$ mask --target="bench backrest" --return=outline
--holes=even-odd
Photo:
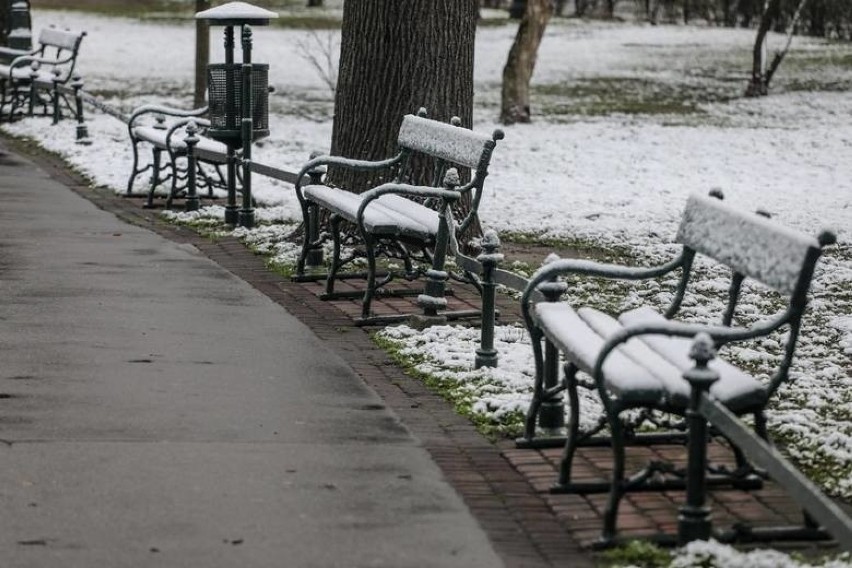
[[[677,236],[678,242],[732,268],[737,273],[761,282],[778,291],[790,295],[794,294],[801,286],[808,287],[812,270],[821,250],[820,242],[816,239],[779,225],[763,216],[737,210],[715,197],[692,195],[688,200]]]
[[[666,316],[671,316],[679,309],[689,277],[692,256],[696,252],[707,256],[731,268],[732,272],[727,307],[722,319],[723,325],[731,325],[739,299],[741,286],[745,278],[754,279],[785,295],[789,300],[787,308],[781,316],[773,317],[762,332],[754,331],[753,336],[762,335],[789,323],[789,332],[785,341],[784,356],[767,387],[767,396],[771,396],[786,379],[789,373],[815,267],[824,246],[835,242],[835,235],[826,231],[814,238],[774,223],[768,216],[741,211],[723,203],[721,194],[704,196],[694,194],[689,197],[677,236],[677,241],[684,245],[686,263],[678,291]]]
[[[46,28],[41,30],[38,40],[38,44],[42,47],[51,47],[60,50],[70,51],[76,53],[83,38],[87,32],[73,32],[66,30],[61,30],[54,28]]]
[[[487,153],[486,160],[490,159],[489,149],[493,149],[493,138],[461,127],[414,115],[406,115],[403,119],[398,138],[398,144],[402,148],[423,153],[454,164],[463,166],[476,170],[483,159],[483,155]]]
[[[469,181],[459,189],[471,196],[461,208],[462,214],[457,216],[457,233],[464,233],[476,218],[479,205],[482,195],[482,187],[496,142],[505,136],[499,128],[490,136],[461,127],[458,119],[454,118],[450,124],[426,118],[424,108],[417,115],[405,115],[398,134],[398,145],[403,155],[397,181],[408,181],[407,177],[410,173],[413,155],[418,154],[431,158],[434,162],[430,183],[436,186],[440,185],[448,168],[459,166],[472,172]],[[461,172],[464,180],[466,174]]]

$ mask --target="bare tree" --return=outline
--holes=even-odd
[[[747,97],[767,96],[771,80],[790,48],[794,34],[808,0],[800,0],[792,19],[788,26],[786,41],[784,47],[776,52],[771,63],[767,61],[767,35],[773,24],[780,16],[781,0],[765,0],[764,8],[758,29],[753,50],[752,61],[752,76],[745,93]]]
[[[340,46],[337,35],[334,31],[327,31],[323,36],[315,30],[311,30],[306,39],[297,41],[296,46],[302,58],[308,62],[314,69],[333,95],[336,91],[337,85],[338,65]]]
[[[511,124],[521,122],[531,122],[530,90],[530,84],[536,61],[539,47],[548,22],[553,14],[554,8],[551,0],[528,0],[523,17],[503,71],[500,120],[504,124]]]

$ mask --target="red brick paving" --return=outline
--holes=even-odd
[[[141,209],[141,201],[119,198],[102,191],[94,190],[68,172],[56,158],[32,156],[39,164],[82,196],[129,222],[149,228],[174,241],[188,243],[286,308],[335,349],[396,413],[413,434],[418,437],[481,524],[508,567],[593,566],[596,558],[587,546],[598,538],[602,525],[601,514],[607,495],[550,494],[548,490],[555,480],[561,449],[518,450],[510,440],[492,443],[478,434],[470,423],[453,412],[449,404],[389,363],[387,356],[372,343],[366,330],[354,327],[352,319],[361,314],[358,300],[323,302],[317,296],[324,291],[324,282],[292,283],[265,269],[261,260],[232,238],[211,241],[186,228],[165,224],[158,219],[157,212]],[[782,489],[770,482],[759,491],[712,490],[709,499],[716,527],[727,528],[731,523],[749,521],[759,526],[794,523],[801,519],[798,508]],[[620,536],[642,538],[676,531],[677,511],[683,500],[683,491],[659,493],[631,493],[623,499],[619,514]],[[608,448],[581,448],[575,463],[576,479],[605,479],[612,466]],[[685,459],[685,447],[669,446],[658,449],[629,448],[630,461],[665,457]],[[454,283],[455,295],[449,298],[449,310],[479,308],[478,296],[463,286]],[[414,303],[414,299],[377,298],[373,308],[377,315],[395,314]],[[506,298],[499,299],[502,321],[517,321],[518,307]],[[714,460],[726,455],[725,448],[716,447],[710,451]],[[350,288],[353,283],[342,283],[339,289]]]

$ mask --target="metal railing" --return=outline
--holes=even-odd
[[[691,354],[697,365],[685,373],[684,378],[691,384],[691,401],[687,412],[688,430],[688,454],[686,503],[681,507],[678,522],[678,540],[681,545],[697,539],[705,540],[713,536],[722,542],[801,540],[824,540],[832,536],[843,550],[852,551],[852,518],[784,457],[768,441],[761,438],[709,394],[709,389],[720,375],[707,365],[715,356],[712,339],[707,334],[699,334],[695,340]],[[746,455],[757,467],[761,468],[792,497],[805,512],[803,526],[767,527],[749,529],[740,527],[714,535],[712,530],[711,509],[706,506],[708,422]]]

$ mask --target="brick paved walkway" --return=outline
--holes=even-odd
[[[594,566],[596,558],[588,546],[598,537],[602,524],[601,515],[606,495],[550,495],[547,490],[556,478],[559,449],[538,450],[516,449],[509,439],[493,444],[477,433],[470,422],[454,413],[448,403],[397,368],[369,339],[369,330],[353,326],[352,319],[361,313],[358,300],[326,302],[317,299],[323,283],[293,283],[265,269],[262,258],[253,254],[235,239],[225,238],[213,242],[184,227],[170,225],[158,220],[159,211],[144,210],[140,200],[125,199],[92,189],[64,169],[56,159],[38,155],[31,157],[73,190],[104,209],[133,224],[144,226],[174,241],[190,244],[288,310],[337,351],[398,415],[413,434],[419,438],[494,542],[495,548],[509,567],[568,566]],[[791,499],[777,485],[769,483],[760,491],[713,490],[710,499],[715,526],[724,528],[739,522],[758,526],[797,523],[802,515]],[[623,537],[647,537],[661,532],[675,534],[678,508],[684,499],[681,491],[661,493],[637,493],[626,496],[620,509],[618,524]],[[576,478],[605,479],[610,469],[609,448],[583,448],[577,453]],[[685,461],[685,447],[665,446],[652,450],[643,448],[629,450],[628,465],[663,458]],[[456,293],[450,300],[450,309],[478,308],[478,297],[464,286],[454,285]],[[377,314],[390,314],[409,309],[414,299],[380,298],[374,302]],[[505,298],[499,300],[503,321],[518,318],[517,305]],[[710,457],[724,461],[729,456],[724,448],[714,445]]]

